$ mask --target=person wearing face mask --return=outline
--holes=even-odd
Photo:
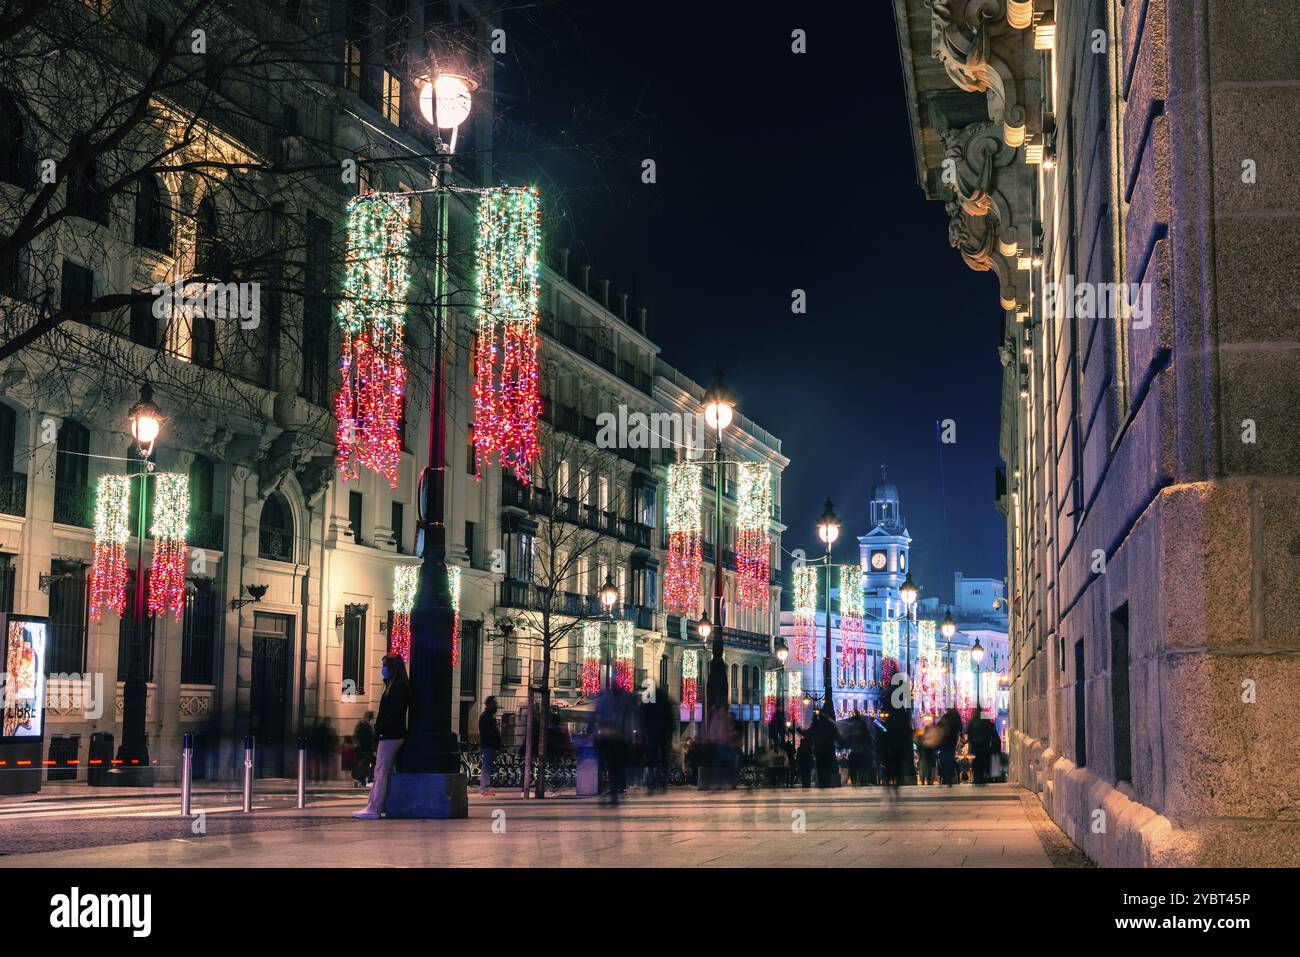
[[[375,730],[378,741],[373,783],[367,808],[353,812],[353,817],[361,819],[378,819],[384,808],[389,774],[393,767],[396,754],[402,745],[407,734],[411,693],[404,662],[400,655],[386,655],[383,660],[382,671],[385,689],[381,698]]]

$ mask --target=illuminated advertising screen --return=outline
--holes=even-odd
[[[3,706],[0,740],[18,741],[39,740],[43,733],[45,678],[46,621],[10,615],[0,615],[4,637],[3,671],[0,675],[4,685],[0,690],[0,702]]]

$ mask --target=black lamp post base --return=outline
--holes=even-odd
[[[390,818],[417,819],[455,819],[468,817],[467,780],[465,774],[423,773],[403,773],[394,773],[389,777],[385,805],[386,816]]]
[[[107,779],[106,785],[110,787],[153,787],[155,783],[155,769],[146,759],[138,765],[124,764],[110,769],[106,775]]]

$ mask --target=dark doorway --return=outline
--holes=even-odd
[[[1131,780],[1131,737],[1129,673],[1129,642],[1128,607],[1127,602],[1111,615],[1111,692],[1114,759],[1114,774],[1116,782]]]
[[[250,717],[250,732],[255,738],[254,762],[256,777],[284,777],[285,740],[289,703],[289,680],[291,660],[291,647],[289,638],[292,633],[293,617],[284,615],[256,613],[254,619]]]
[[[1085,652],[1083,639],[1078,639],[1074,647],[1074,665],[1075,671],[1074,694],[1075,716],[1075,757],[1077,766],[1081,768],[1086,766],[1086,705],[1085,682]]]

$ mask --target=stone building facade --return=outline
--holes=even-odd
[[[1300,647],[1291,624],[1300,612],[1297,506],[1300,501],[1300,390],[1296,377],[1300,323],[1295,274],[1300,173],[1292,140],[1300,102],[1299,16],[1294,4],[1214,0],[893,0],[920,184],[927,197],[947,203],[950,241],[969,265],[997,277],[1004,373],[998,506],[1007,517],[1013,775],[1092,858],[1105,865],[1295,865],[1300,769],[1294,761],[1289,705],[1300,688]]]

